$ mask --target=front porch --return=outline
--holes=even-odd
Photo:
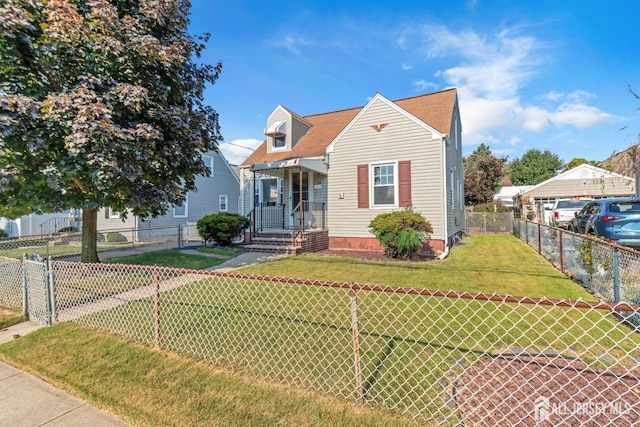
[[[261,203],[254,207],[249,214],[251,222],[250,229],[245,238],[245,250],[253,251],[294,254],[318,251],[328,249],[329,241],[328,231],[326,227],[326,204],[322,202],[301,201],[290,211],[286,205],[269,202]]]

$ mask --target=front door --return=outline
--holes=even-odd
[[[312,175],[306,171],[302,172],[302,177],[300,172],[291,171],[290,176],[290,214],[293,213],[293,215],[289,215],[290,219],[290,226],[296,228],[299,224],[299,220],[300,218],[299,213],[301,209],[309,210],[309,203],[303,204],[301,208],[297,205],[301,202],[307,202],[312,200],[312,192],[310,192],[310,188],[312,188]]]

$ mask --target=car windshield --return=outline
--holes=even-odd
[[[589,200],[562,200],[557,202],[557,209],[579,209],[583,207]]]
[[[609,208],[610,212],[640,212],[640,202],[634,202],[626,202],[612,203]]]

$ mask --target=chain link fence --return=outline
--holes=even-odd
[[[640,304],[640,252],[596,238],[524,220],[517,220],[514,227],[514,234],[535,249],[557,268],[603,301],[616,303],[622,301],[636,304]]]
[[[53,321],[68,321],[116,333],[131,340],[227,368],[247,376],[388,409],[424,425],[603,425],[630,426],[640,424],[640,329],[628,320],[640,314],[639,305],[523,298],[346,283],[334,283],[167,268],[110,264],[85,264],[55,260],[40,273],[50,281]],[[0,268],[14,268],[15,260],[0,257]]]
[[[98,230],[97,235],[97,246],[99,259],[106,259],[165,249],[181,248],[193,242],[202,242],[194,223],[178,226],[133,228],[104,230]],[[81,255],[82,232],[57,232],[45,235],[0,238],[0,256],[20,259],[23,255],[49,257],[71,261],[80,261]]]
[[[466,212],[465,216],[466,220],[466,230],[467,234],[492,233],[511,233],[513,229],[513,213],[509,212],[505,213],[491,212]]]

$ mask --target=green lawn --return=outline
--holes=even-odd
[[[185,254],[176,249],[169,249],[141,254],[107,259],[102,262],[107,263],[135,264],[140,265],[155,265],[165,267],[170,267],[200,270],[223,263],[226,259],[210,256],[202,256]]]
[[[82,318],[80,324],[111,331],[152,346],[157,335],[164,350],[180,357],[138,347],[116,338],[66,324],[46,329],[0,348],[0,353],[13,363],[26,367],[140,424],[174,424],[319,425],[401,425],[404,421],[399,414],[411,413],[421,423],[439,419],[456,420],[456,411],[446,407],[440,382],[451,374],[458,374],[478,360],[523,348],[535,351],[554,351],[562,357],[581,359],[595,368],[612,365],[623,368],[640,356],[640,338],[604,311],[534,306],[376,292],[357,292],[357,301],[363,387],[368,405],[378,409],[382,404],[394,409],[395,417],[342,403],[335,412],[327,413],[324,404],[333,407],[333,398],[294,393],[293,389],[302,388],[344,398],[343,402],[354,402],[356,397],[353,370],[352,301],[347,289],[209,276],[161,294],[159,323],[154,320],[154,300],[146,298]],[[244,273],[309,278],[331,282],[377,283],[383,285],[571,299],[593,299],[585,290],[569,281],[524,243],[508,235],[482,235],[469,238],[445,260],[419,263],[399,262],[367,262],[338,257],[313,255],[291,257],[242,269]],[[281,396],[279,387],[267,386],[247,393],[255,393],[250,405],[241,405],[247,384],[242,378],[259,378],[267,384],[282,383],[291,387]],[[221,379],[189,382],[168,374],[181,371],[184,366],[221,375]],[[137,359],[148,354],[177,363],[168,368],[138,364]],[[56,347],[54,362],[37,357],[39,347]],[[231,377],[199,361],[236,372]],[[170,396],[186,396],[186,402],[174,405],[163,385]],[[219,401],[228,402],[231,408],[217,415]],[[199,398],[193,390],[210,391]],[[309,407],[306,398],[320,405]],[[188,372],[185,377],[205,375]],[[160,402],[168,400],[166,409]]]
[[[486,234],[464,238],[465,244],[454,247],[449,257],[438,261],[416,262],[401,261],[393,262],[372,262],[343,257],[306,254],[301,256],[284,258],[271,262],[244,267],[236,271],[242,273],[314,279],[324,281],[331,281],[381,284],[397,287],[413,287],[430,289],[451,290],[490,294],[494,293],[535,297],[582,299],[594,300],[593,296],[567,278],[525,244],[512,236],[503,234]]]

